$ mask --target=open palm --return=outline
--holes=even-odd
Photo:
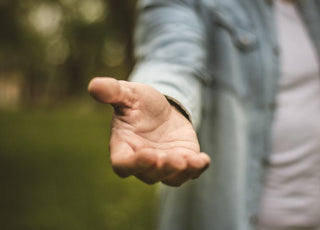
[[[152,87],[142,84],[116,80],[111,78],[94,78],[89,85],[89,91],[98,101],[109,104],[112,104],[115,109],[112,121],[112,130],[110,142],[110,156],[112,165],[114,170],[119,176],[124,177],[132,175],[149,184],[161,181],[167,185],[178,186],[190,179],[197,178],[207,168],[210,163],[210,158],[204,153],[200,153],[197,137],[191,124],[175,107],[171,105],[161,93]]]

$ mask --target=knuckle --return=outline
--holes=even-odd
[[[165,177],[175,174],[181,171],[180,170],[180,169],[176,167],[175,166],[170,164],[167,162],[163,164],[162,169],[162,175]]]
[[[110,159],[111,161],[111,165],[113,169],[114,172],[119,176],[123,178],[127,177],[131,175],[133,170],[134,170],[132,163],[128,160],[124,160],[123,158],[119,158],[119,157],[112,156]]]
[[[140,168],[144,169],[156,166],[157,162],[157,159],[155,155],[149,154],[138,154],[137,156],[136,163],[137,161],[137,166]]]
[[[129,173],[122,168],[113,166],[113,168],[112,166],[114,172],[120,177],[122,178],[126,178],[126,177],[130,176],[130,173]]]
[[[178,187],[185,183],[186,182],[191,178],[188,176],[186,171],[179,173],[163,179],[161,182],[172,187]]]
[[[166,163],[168,168],[172,168],[174,171],[181,172],[187,169],[188,165],[188,164],[187,160],[183,157],[179,156],[172,156],[171,159],[170,157]]]
[[[208,162],[201,157],[201,155],[195,155],[193,156],[188,158],[188,169],[195,172],[200,171],[207,167],[208,167]]]
[[[125,166],[125,162],[117,157],[112,157],[112,155],[110,159],[112,167],[116,170],[123,168]]]
[[[149,185],[152,185],[158,182],[158,180],[153,178],[149,178],[145,175],[141,174],[137,175],[135,175],[138,179],[145,183]]]

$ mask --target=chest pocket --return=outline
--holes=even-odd
[[[242,51],[249,51],[257,47],[258,43],[258,39],[255,33],[254,29],[254,25],[248,14],[238,0],[234,1],[235,0],[223,0],[217,4],[213,9],[213,18],[216,25],[226,30],[230,35],[236,47]]]

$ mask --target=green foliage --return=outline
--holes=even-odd
[[[18,76],[21,83],[21,104],[46,104],[59,103],[60,100],[85,94],[87,82],[94,76],[111,76],[122,79],[126,79],[132,67],[132,47],[131,42],[135,1],[100,0],[4,0],[0,2],[0,78],[8,78],[13,75]]]
[[[69,110],[51,109],[49,110],[29,110],[16,113],[0,112],[0,167],[1,195],[0,212],[1,229],[11,230],[40,230],[44,229],[61,230],[99,230],[133,230],[154,229],[155,209],[155,200],[154,187],[145,185],[133,178],[123,180],[118,178],[112,171],[108,160],[107,145],[110,115],[110,110],[91,112]]]
[[[0,112],[0,174],[1,186],[0,215],[1,229],[11,230],[40,230],[44,229],[93,230],[97,229],[109,230],[133,230],[154,229],[155,205],[154,187],[146,186],[132,178],[122,180],[115,176],[108,160],[107,143],[109,131],[110,110],[104,111],[88,112],[83,95],[87,95],[87,83],[94,76],[111,76],[122,79],[127,77],[133,65],[131,41],[135,0],[124,1],[114,0],[0,0],[0,108],[16,109],[16,112]],[[33,109],[37,105],[46,105],[47,110]]]

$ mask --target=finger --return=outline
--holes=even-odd
[[[149,168],[155,165],[156,160],[155,156],[151,154],[136,154],[129,145],[125,142],[117,141],[111,138],[110,143],[110,158],[113,169],[120,177],[125,177],[136,174]]]
[[[147,170],[135,175],[137,178],[148,184],[153,184],[160,181],[164,178],[177,173],[185,170],[187,166],[187,162],[186,161],[183,157],[179,156],[163,154],[157,154],[158,158],[157,160],[157,164],[153,167]]]
[[[190,164],[192,168],[193,166],[193,170],[191,178],[194,179],[198,178],[209,166],[211,161],[210,157],[205,153],[201,153],[195,156],[192,156],[189,160],[189,164]]]
[[[210,159],[207,154],[203,153],[202,153],[190,156],[186,156],[188,164],[187,169],[174,175],[172,175],[162,180],[163,183],[168,185],[171,186],[179,186],[191,179],[194,179],[199,177],[208,167],[210,163]]]
[[[190,174],[187,169],[182,172],[180,172],[176,174],[172,175],[169,176],[161,180],[162,183],[168,185],[168,186],[177,187],[181,186],[184,183],[190,179]]]
[[[103,77],[97,77],[93,79],[92,79],[89,84],[88,89],[91,95],[98,101],[102,103],[111,104],[115,105],[116,106],[123,106],[130,107],[133,95],[129,83],[123,81],[119,81],[113,78]]]
[[[117,143],[110,140],[110,158],[112,167],[115,173],[119,175],[121,177],[126,177],[130,175],[133,170],[133,168],[135,160],[134,154],[131,148],[125,143]]]

